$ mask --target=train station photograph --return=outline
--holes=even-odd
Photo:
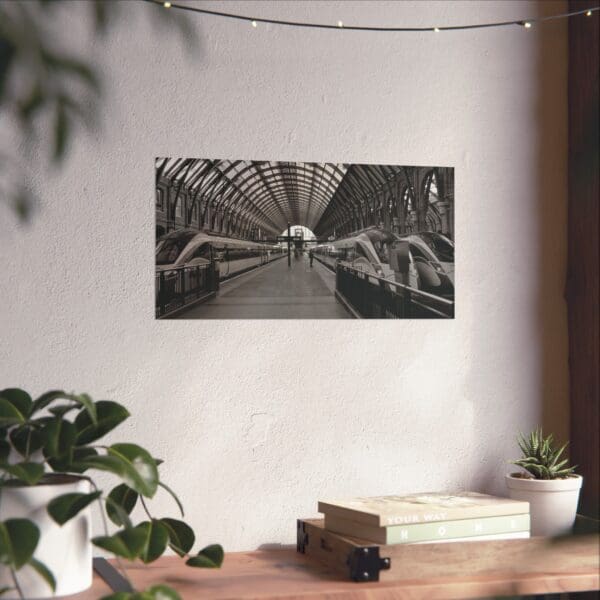
[[[348,318],[407,319],[454,318],[455,279],[454,256],[454,169],[450,167],[234,160],[159,157],[155,164],[156,208],[155,287],[155,316],[160,319],[341,319]]]

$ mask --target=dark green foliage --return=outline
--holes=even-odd
[[[140,524],[135,528],[144,531],[146,538],[146,543],[139,557],[144,563],[148,563],[152,562],[161,556],[166,549],[169,538],[168,530],[159,520],[153,519],[150,521],[146,521]]]
[[[62,525],[77,515],[82,510],[88,506],[92,502],[101,496],[101,492],[97,491],[89,494],[79,493],[68,493],[55,498],[48,503],[47,510],[51,517],[60,525]]]
[[[215,544],[206,547],[200,551],[197,555],[190,558],[185,562],[188,566],[204,568],[219,568],[223,562],[224,556],[223,548],[219,544]]]
[[[44,473],[44,468],[42,464],[34,462],[21,462],[12,464],[5,463],[0,465],[0,470],[12,476],[16,480],[29,485],[36,485],[42,477]]]
[[[125,484],[118,484],[108,495],[109,501],[106,506],[107,514],[110,519],[115,525],[120,526],[126,525],[127,520],[123,518],[123,514],[130,515],[136,505],[139,494]]]
[[[56,582],[54,577],[52,573],[45,564],[35,558],[31,558],[28,564],[35,569],[35,570],[46,582],[53,592],[55,591],[56,587]]]
[[[96,402],[96,412],[97,418],[95,422],[87,412],[80,412],[75,419],[75,425],[77,429],[77,441],[78,445],[82,445],[91,443],[102,437],[119,425],[130,416],[128,411],[121,405],[115,402],[105,400]]]
[[[168,518],[164,518],[160,520],[167,529],[169,537],[169,545],[171,549],[181,556],[183,556],[192,550],[195,540],[195,535],[192,529],[184,522],[179,520]]]
[[[156,585],[142,592],[119,592],[102,597],[101,600],[181,600],[180,596],[174,589],[164,585]]]
[[[145,531],[135,528],[122,530],[111,536],[100,536],[93,538],[92,542],[97,546],[115,555],[132,560],[140,556],[146,544],[146,535]]]
[[[9,402],[25,417],[29,416],[33,403],[29,394],[23,390],[15,388],[8,388],[0,391],[0,398],[4,398]]]
[[[140,494],[152,498],[156,492],[158,484],[158,472],[155,461],[149,453],[143,448],[134,444],[120,443],[122,444],[114,444],[107,449],[109,457],[117,459],[122,462],[124,470],[122,477],[125,483]]]
[[[20,426],[12,429],[10,433],[10,442],[15,450],[24,457],[28,456],[42,448],[44,444],[44,436],[41,429],[34,428],[29,426]]]
[[[47,458],[58,458],[70,456],[77,437],[77,430],[74,424],[67,420],[57,417],[48,422],[43,430],[44,440],[44,453]]]
[[[161,556],[169,545],[180,557],[186,557],[189,567],[218,568],[223,561],[223,550],[219,545],[208,546],[195,555],[189,556],[195,541],[194,531],[183,521],[171,518],[153,519],[143,498],[153,498],[159,486],[171,495],[183,517],[183,507],[176,493],[159,478],[158,466],[162,461],[153,457],[146,449],[131,443],[119,443],[108,446],[97,444],[100,439],[129,417],[129,412],[118,403],[106,400],[94,402],[88,394],[75,394],[58,391],[47,392],[34,400],[23,390],[12,388],[0,391],[0,481],[0,494],[7,485],[37,485],[42,479],[51,483],[53,477],[82,473],[86,480],[95,469],[115,475],[119,482],[106,497],[93,483],[94,491],[90,493],[72,492],[57,497],[48,504],[47,512],[61,526],[98,500],[110,519],[120,529],[110,536],[108,531],[92,540],[95,545],[117,556],[149,563]],[[29,519],[10,519],[0,523],[0,562],[15,571],[28,564],[44,579],[53,591],[56,585],[52,573],[33,556],[39,540],[39,529]],[[159,600],[180,598],[176,592],[160,584],[145,591],[109,596],[131,600]],[[130,517],[139,500],[149,518],[135,526]],[[22,460],[14,462],[15,455],[20,455]]]
[[[0,523],[0,562],[16,569],[20,569],[24,565],[31,559],[39,541],[40,533],[38,527],[29,520],[25,519],[9,519]]]
[[[64,29],[64,12],[56,8],[66,5],[75,16],[72,22],[84,29],[87,25],[86,12],[94,24],[93,34],[99,36],[107,35],[111,25],[117,22],[124,6],[131,5],[136,7],[127,17],[152,18],[163,27],[179,26],[186,41],[193,43],[196,39],[186,16],[135,3],[100,0],[89,0],[85,2],[61,2],[57,0],[32,0],[27,2],[17,1],[0,1],[0,113],[17,116],[20,135],[17,146],[28,144],[30,139],[39,139],[46,143],[48,154],[55,166],[60,166],[67,156],[73,139],[82,126],[91,129],[97,127],[103,86],[97,65],[84,56],[87,52],[83,45],[80,52],[67,53],[58,49],[65,46],[60,38]],[[23,222],[29,218],[35,203],[25,178],[26,169],[22,165],[22,151],[17,156],[11,147],[0,145],[0,202],[5,202]],[[40,157],[36,154],[35,161],[40,164]],[[46,139],[45,132],[52,132]]]
[[[25,421],[25,417],[15,405],[7,399],[0,396],[0,427],[7,427],[16,424],[23,424]]]

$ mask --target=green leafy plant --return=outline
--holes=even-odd
[[[50,391],[33,400],[25,390],[11,388],[0,391],[0,498],[6,486],[33,486],[69,476],[85,478],[91,483],[92,493],[66,493],[49,502],[46,510],[56,523],[63,525],[92,503],[97,503],[102,513],[105,528],[104,535],[91,539],[94,545],[118,557],[150,563],[170,548],[191,567],[219,568],[224,556],[221,545],[210,545],[191,555],[195,540],[194,530],[182,520],[168,517],[157,518],[150,512],[149,501],[160,487],[172,496],[183,519],[184,513],[179,497],[161,480],[158,467],[161,462],[140,446],[132,443],[100,444],[101,438],[118,426],[130,416],[126,408],[115,402],[106,400],[94,401],[89,395]],[[40,534],[37,524],[27,519],[8,519],[0,523],[0,562],[10,569],[15,586],[0,590],[0,594],[15,589],[23,597],[18,581],[18,571],[25,565],[31,566],[48,583],[49,589],[55,590],[55,579],[49,569],[34,557]],[[142,592],[120,593],[107,596],[105,600],[137,600],[180,599],[176,591],[164,585],[159,585]],[[120,483],[107,493],[97,488],[92,478],[93,471],[104,471],[116,476]],[[138,502],[148,519],[136,524],[131,521],[131,514]],[[105,516],[119,529],[109,533]]]
[[[555,447],[552,433],[545,438],[542,429],[533,430],[528,436],[520,435],[517,441],[522,453],[522,457],[516,460],[510,462],[524,468],[533,478],[546,480],[564,478],[572,476],[576,467],[568,465],[568,458],[563,458],[563,453],[569,443],[566,443],[559,448]]]
[[[17,136],[13,141],[7,136],[0,141],[0,203],[6,203],[23,222],[30,217],[34,206],[35,194],[28,181],[30,168],[37,168],[48,160],[55,167],[59,167],[65,160],[78,130],[82,127],[96,129],[102,125],[99,110],[105,81],[100,76],[99,60],[90,60],[86,42],[73,46],[73,51],[65,51],[63,40],[66,12],[75,15],[69,26],[85,32],[88,25],[92,25],[92,36],[100,40],[123,21],[130,22],[142,15],[150,17],[157,26],[168,29],[178,28],[190,49],[196,49],[196,36],[193,28],[183,14],[166,10],[160,5],[147,7],[140,3],[97,0],[74,2],[63,0],[31,0],[27,2],[0,2],[0,113],[7,116]],[[32,146],[37,152],[15,154],[15,149]],[[96,52],[97,56],[103,57],[104,52]],[[27,154],[32,154],[34,159],[27,159]],[[71,35],[74,41],[79,35]]]

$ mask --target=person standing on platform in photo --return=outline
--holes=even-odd
[[[313,263],[313,250],[312,247],[309,251],[309,258],[310,266],[312,269]]]

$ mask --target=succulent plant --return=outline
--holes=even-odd
[[[567,458],[561,458],[568,444],[568,442],[559,448],[555,447],[552,433],[545,438],[541,427],[531,431],[527,437],[521,434],[517,440],[523,456],[517,460],[510,462],[523,468],[536,479],[549,480],[569,477],[574,474],[575,466],[569,466]]]

